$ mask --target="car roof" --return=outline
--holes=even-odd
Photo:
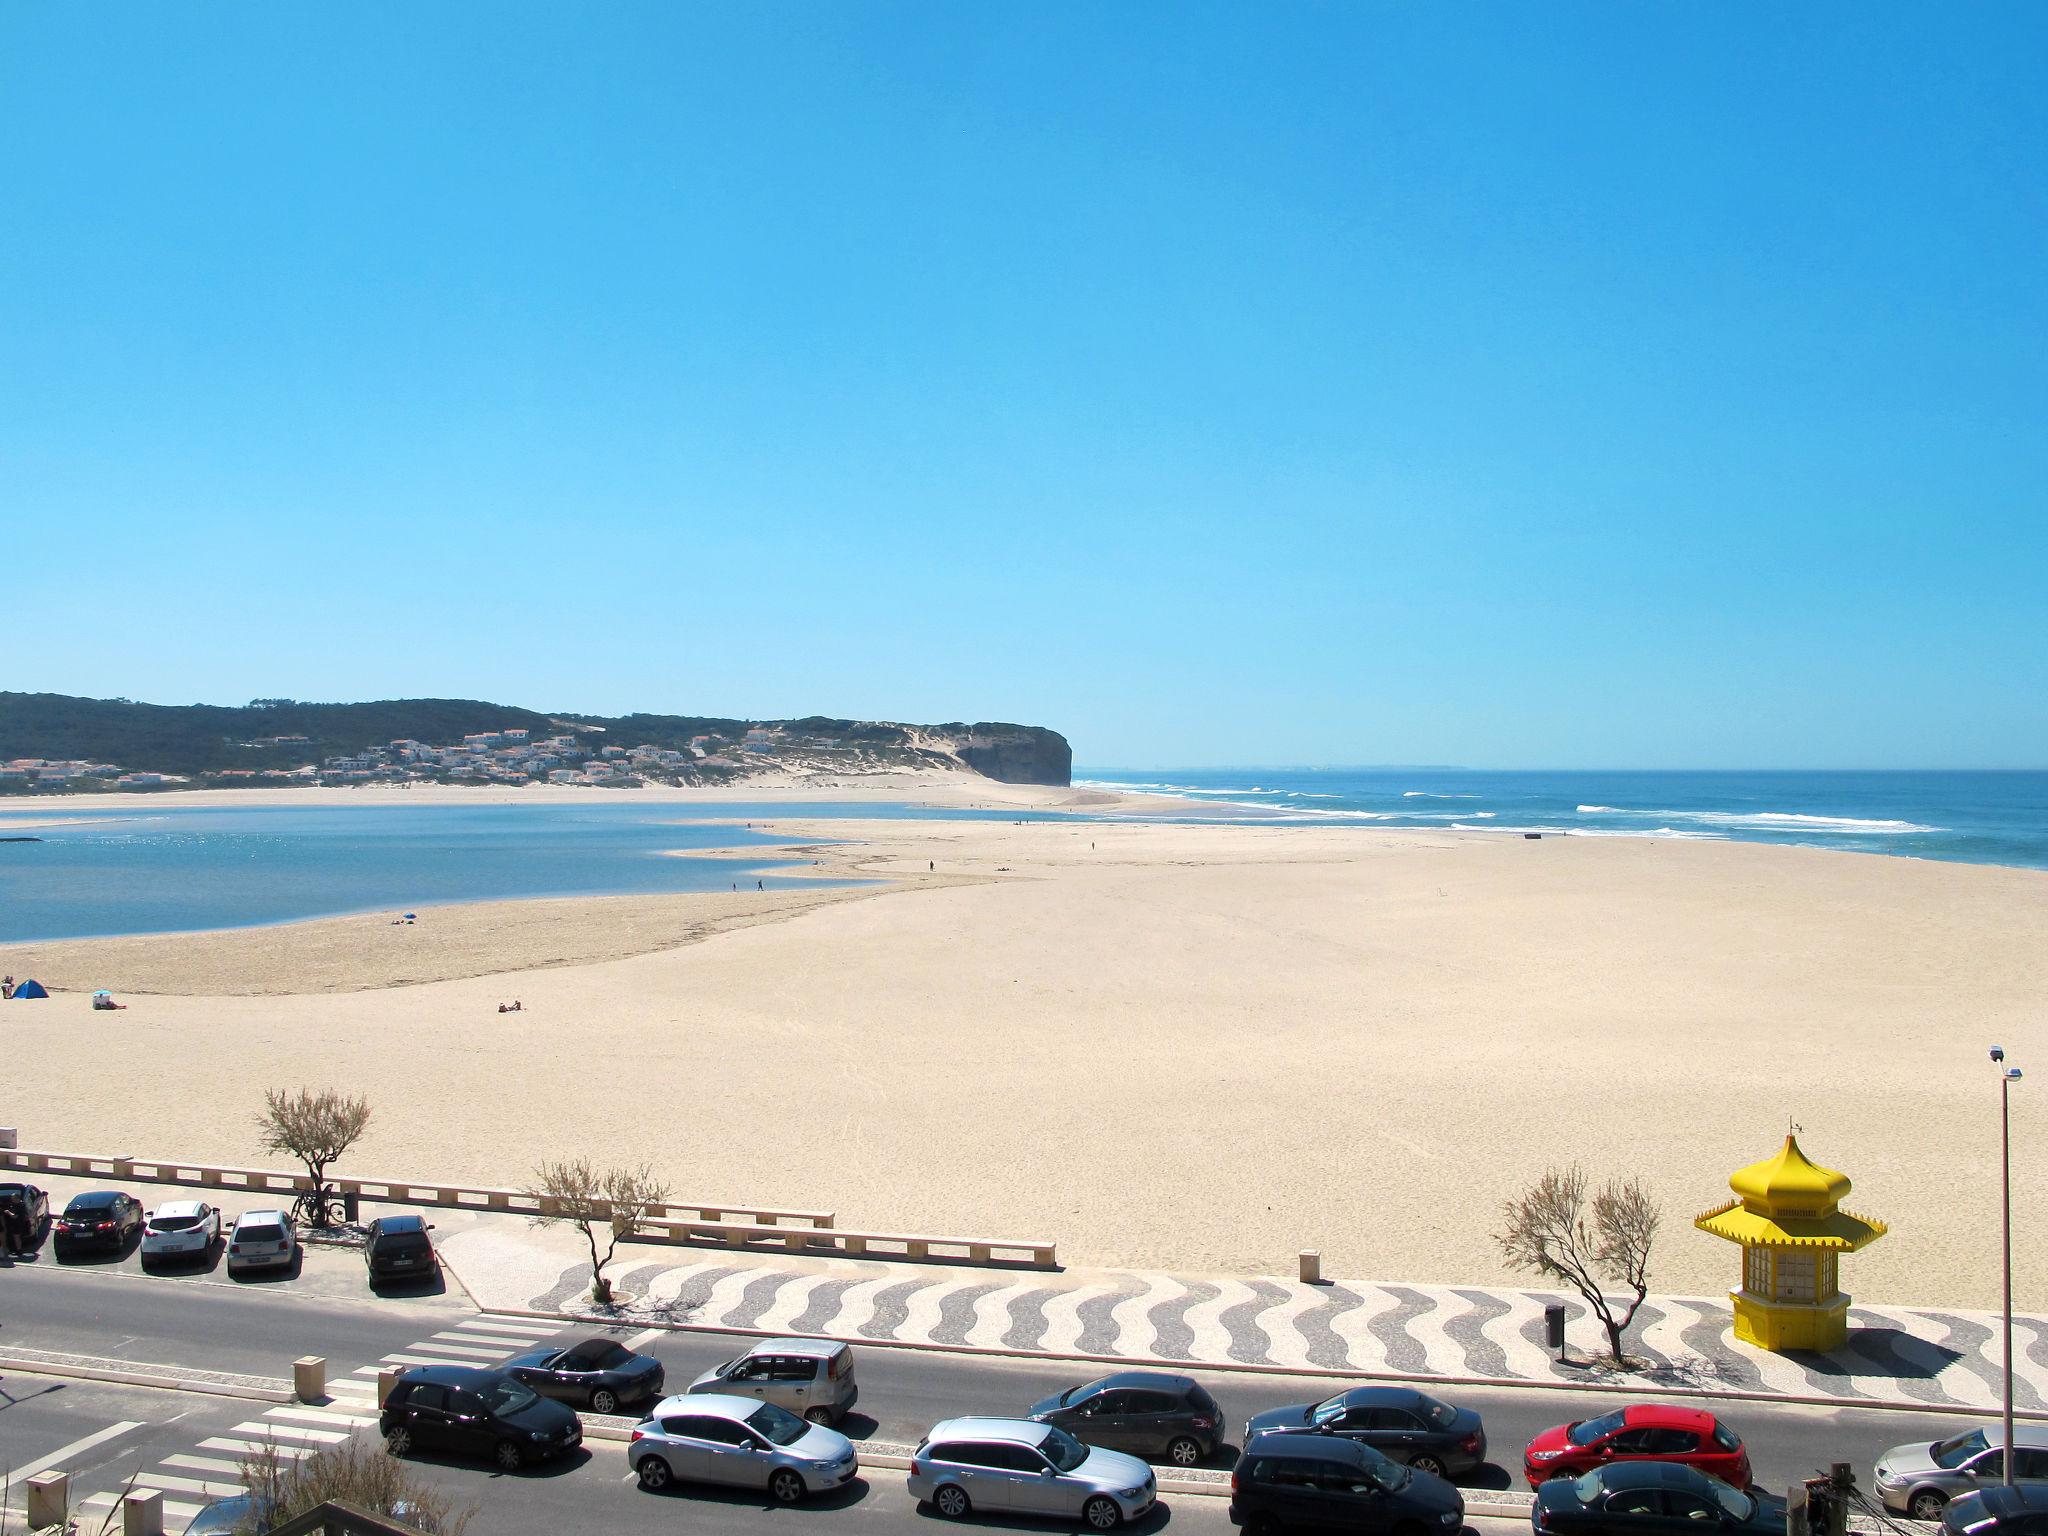
[[[2048,1424],[2024,1421],[2017,1421],[2014,1426],[2013,1443],[2020,1447],[2037,1449],[2048,1448]],[[1996,1447],[2004,1442],[2004,1432],[2000,1425],[1993,1423],[1975,1426],[1990,1446]]]
[[[251,1223],[288,1224],[290,1219],[287,1213],[280,1209],[272,1208],[263,1208],[244,1211],[236,1219],[236,1224]]]
[[[198,1215],[207,1208],[205,1202],[189,1200],[162,1203],[154,1211],[156,1217],[177,1217]]]
[[[89,1208],[110,1205],[123,1196],[120,1191],[98,1190],[79,1193],[71,1198],[70,1206]]]
[[[1112,1374],[1093,1384],[1103,1389],[1142,1389],[1184,1394],[1195,1385],[1193,1379],[1184,1375],[1152,1371],[1128,1371]]]
[[[974,1440],[1012,1442],[1037,1447],[1052,1433],[1052,1427],[1041,1422],[991,1417],[960,1417],[935,1424],[926,1438],[928,1443],[943,1440]]]
[[[1355,1440],[1318,1433],[1279,1432],[1258,1435],[1244,1448],[1243,1457],[1274,1456],[1289,1456],[1332,1461],[1345,1461],[1355,1465],[1371,1460],[1375,1453]]]
[[[1703,1410],[1660,1404],[1640,1404],[1630,1406],[1624,1410],[1624,1423],[1629,1427],[1654,1427],[1679,1428],[1709,1433],[1716,1424],[1715,1416]]]
[[[701,1393],[697,1394],[677,1394],[666,1397],[647,1411],[647,1418],[657,1418],[677,1414],[700,1414],[742,1422],[763,1406],[761,1399],[730,1394]]]
[[[1628,1460],[1611,1462],[1594,1470],[1601,1485],[1609,1489],[1696,1487],[1706,1481],[1707,1475],[1682,1463]]]
[[[809,1338],[772,1338],[757,1341],[748,1348],[746,1355],[774,1354],[789,1355],[803,1355],[826,1358],[850,1348],[844,1341]]]
[[[401,1377],[401,1382],[414,1383],[423,1382],[465,1389],[479,1389],[496,1383],[503,1375],[498,1371],[477,1367],[451,1366],[407,1367]]]
[[[1344,1402],[1348,1407],[1369,1406],[1384,1406],[1415,1407],[1422,1401],[1423,1395],[1415,1389],[1402,1387],[1367,1386],[1351,1389],[1344,1394]]]
[[[373,1223],[379,1233],[400,1233],[425,1230],[424,1217],[414,1214],[380,1217]]]
[[[1973,1491],[1992,1515],[2002,1518],[2048,1510],[2048,1484],[2037,1482],[2020,1482],[2009,1487],[1996,1484]]]

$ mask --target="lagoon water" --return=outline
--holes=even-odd
[[[777,838],[734,822],[879,816],[1066,819],[1061,812],[943,810],[889,803],[683,805],[674,803],[390,804],[312,808],[251,803],[232,807],[164,807],[140,798],[133,809],[85,812],[81,824],[23,829],[43,841],[0,844],[0,942],[252,926],[351,913],[503,899],[720,890],[777,862]],[[1485,772],[1450,769],[1266,769],[1082,771],[1076,783],[1170,792],[1206,803],[1212,817],[1325,824],[1789,843],[1896,855],[2048,868],[2048,773],[1807,773]],[[18,820],[61,814],[61,800],[0,811],[0,837]],[[753,847],[759,854],[678,859],[667,850]]]

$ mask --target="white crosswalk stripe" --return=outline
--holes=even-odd
[[[459,1326],[468,1330],[522,1336],[536,1341],[561,1331],[561,1323],[541,1320],[518,1321],[502,1321],[485,1317],[467,1319]]]
[[[471,1358],[479,1362],[494,1362],[504,1359],[511,1351],[499,1346],[483,1347],[468,1344],[440,1342],[449,1338],[448,1334],[437,1334],[430,1340],[416,1347],[422,1350],[429,1350],[437,1354],[445,1354]]]

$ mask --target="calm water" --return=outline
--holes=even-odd
[[[2048,868],[2048,772],[1560,772],[1433,769],[1268,769],[1077,770],[1076,782],[1171,791],[1230,808],[1299,820],[1390,826],[1432,826],[1604,836],[1729,839],[1803,845],[1947,860]]]

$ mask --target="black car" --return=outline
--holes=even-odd
[[[49,1201],[47,1193],[37,1186],[20,1182],[0,1182],[0,1207],[12,1207],[25,1218],[27,1230],[31,1243],[38,1238],[49,1219]]]
[[[1992,1485],[1957,1496],[1946,1505],[1941,1519],[1945,1536],[2048,1536],[2048,1483],[2033,1482],[2010,1486]]]
[[[1322,1434],[1271,1432],[1248,1441],[1232,1472],[1230,1520],[1253,1533],[1288,1530],[1341,1529],[1351,1533],[1409,1531],[1435,1536],[1456,1536],[1464,1524],[1465,1505],[1461,1493],[1446,1480],[1398,1463],[1357,1441]]]
[[[1481,1416],[1468,1409],[1454,1408],[1414,1389],[1398,1387],[1358,1387],[1319,1402],[1273,1409],[1249,1419],[1245,1431],[1247,1445],[1257,1435],[1275,1432],[1325,1433],[1363,1443],[1397,1461],[1441,1477],[1468,1476],[1485,1464],[1487,1447]]]
[[[582,1426],[576,1414],[501,1371],[455,1366],[414,1367],[403,1371],[386,1398],[379,1425],[390,1452],[401,1456],[420,1448],[489,1459],[508,1470],[564,1454],[582,1443]]]
[[[434,1228],[418,1215],[401,1215],[376,1219],[369,1224],[364,1251],[370,1282],[374,1285],[380,1281],[429,1279],[439,1275],[439,1261],[428,1234]]]
[[[1162,1456],[1177,1465],[1192,1465],[1217,1453],[1224,1424],[1219,1408],[1207,1390],[1187,1376],[1167,1373],[1135,1371],[1111,1375],[1042,1400],[1030,1409],[1028,1418],[1060,1427],[1085,1444],[1146,1456]]]
[[[1754,1490],[1745,1492],[1683,1463],[1654,1461],[1614,1461],[1576,1478],[1560,1477],[1539,1484],[1531,1514],[1532,1531],[1548,1536],[1645,1536],[1676,1531],[1726,1533],[1730,1536],[1782,1536],[1787,1528],[1785,1501]]]
[[[143,1206],[133,1197],[117,1191],[94,1191],[75,1195],[53,1225],[52,1234],[54,1249],[60,1257],[71,1253],[92,1250],[122,1252],[144,1223]]]
[[[622,1405],[660,1397],[666,1376],[660,1360],[632,1353],[612,1338],[591,1338],[564,1349],[545,1347],[514,1356],[502,1367],[507,1373],[547,1397],[587,1404],[592,1412],[611,1415]]]

